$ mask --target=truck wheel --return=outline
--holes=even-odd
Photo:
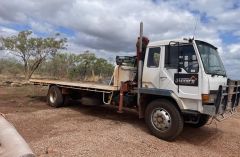
[[[152,134],[159,138],[164,140],[171,141],[175,139],[181,132],[183,130],[183,126],[184,124],[183,119],[180,113],[173,103],[169,102],[171,101],[164,100],[158,99],[160,100],[155,100],[150,103],[147,107],[145,113],[145,119],[146,123]]]
[[[207,123],[210,118],[210,116],[202,114],[201,114],[199,118],[199,119],[198,123],[194,124],[190,124],[188,125],[194,128],[199,128],[203,126]]]
[[[56,86],[51,86],[49,90],[48,89],[47,102],[48,104],[53,107],[59,107],[63,105],[64,103],[64,98],[62,94],[60,89]]]

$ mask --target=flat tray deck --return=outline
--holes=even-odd
[[[100,91],[117,91],[119,87],[115,86],[100,84],[91,83],[79,82],[73,82],[65,81],[55,80],[39,79],[30,79],[30,83],[31,82],[35,84],[44,85],[54,84],[62,87],[70,88],[81,89],[87,90]]]

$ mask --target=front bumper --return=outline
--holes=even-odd
[[[213,105],[203,105],[203,113],[210,115],[214,117],[218,120],[220,121],[231,116],[238,111],[236,110],[239,105],[240,93],[240,81],[228,80],[228,82],[226,86],[224,86],[220,85],[218,90],[216,99]]]

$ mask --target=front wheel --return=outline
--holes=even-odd
[[[159,138],[164,140],[171,141],[175,139],[181,132],[183,130],[183,126],[184,124],[183,119],[179,111],[173,103],[167,100],[159,99],[151,102],[147,107],[145,113],[145,119],[146,123],[152,134]]]

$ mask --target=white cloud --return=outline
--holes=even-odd
[[[3,37],[15,35],[19,32],[15,30],[10,28],[0,26],[0,37]]]
[[[229,45],[229,52],[233,54],[238,54],[240,57],[240,43],[236,44],[233,44]]]
[[[71,0],[67,2],[63,0],[59,1],[55,0],[50,2],[46,0],[42,1],[19,0],[15,0],[10,2],[6,1],[1,5],[7,10],[16,10],[4,16],[6,13],[2,16],[6,21],[18,22],[31,25],[33,30],[40,31],[53,31],[53,25],[58,26],[64,26],[68,28],[73,29],[77,32],[76,39],[76,43],[78,43],[80,47],[88,47],[90,48],[115,52],[122,51],[133,51],[135,48],[135,41],[139,32],[139,22],[144,21],[144,32],[146,36],[150,37],[151,40],[158,40],[172,38],[188,37],[193,35],[194,26],[196,19],[195,15],[185,9],[180,8],[163,3],[156,4],[150,0],[134,0],[130,1],[126,0],[112,2],[108,0],[98,0],[86,1],[88,0],[75,1]],[[217,31],[214,29],[200,29],[204,25],[198,20],[198,25],[197,36],[209,38],[211,40],[217,36]],[[23,18],[19,21],[14,18],[19,14],[24,14],[27,18]],[[19,4],[23,4],[21,6],[17,7]]]
[[[227,68],[231,67],[231,61],[236,57],[240,57],[237,53],[239,43],[233,43],[230,45],[226,45],[220,36],[220,32],[231,32],[236,36],[240,37],[239,29],[240,21],[238,20],[240,16],[239,0],[196,0],[192,1],[186,0],[164,0],[160,0],[155,3],[151,0],[123,0],[119,1],[101,0],[50,0],[43,0],[39,1],[35,0],[11,0],[13,1],[2,0],[0,7],[0,23],[6,25],[16,23],[30,26],[34,32],[44,32],[53,33],[58,26],[62,26],[70,29],[77,33],[73,36],[69,36],[69,50],[77,52],[82,52],[85,50],[91,50],[104,57],[111,56],[115,54],[124,54],[134,52],[136,39],[139,33],[139,22],[144,21],[144,34],[149,37],[151,41],[166,39],[188,37],[192,37],[195,33],[195,37],[210,42],[218,47],[222,58],[229,58],[225,63]],[[4,30],[0,27],[0,33],[7,35],[13,30]],[[197,21],[196,31],[194,34],[194,28]],[[238,61],[234,61],[238,66]]]
[[[188,37],[193,35],[193,31],[196,18],[193,14],[183,9],[171,7],[164,3],[156,5],[151,1],[138,1],[134,0],[129,2],[125,0],[112,3],[103,0],[99,1],[78,1],[69,8],[70,12],[66,13],[65,11],[59,11],[58,17],[54,23],[60,23],[64,26],[74,29],[77,33],[76,40],[78,40],[78,44],[83,44],[83,45],[98,49],[104,49],[108,51],[121,51],[119,50],[131,51],[135,48],[134,44],[139,31],[139,22],[144,21],[144,33],[152,40],[158,40],[172,38]],[[206,30],[198,29],[197,32],[203,37],[214,38],[218,35],[216,30],[207,28]],[[198,28],[202,28],[202,23],[198,21],[199,25]]]
[[[233,33],[235,34],[233,35],[238,36],[239,40],[240,38],[240,30],[237,31]]]
[[[233,43],[235,44],[226,45],[228,46],[224,47],[224,53],[222,55],[223,61],[226,68],[226,70],[228,74],[229,77],[233,79],[239,79],[239,75],[240,71],[239,66],[240,68],[240,61],[239,63],[240,57],[240,43]]]
[[[238,30],[238,29],[240,22],[238,19],[240,15],[240,9],[238,5],[238,7],[236,7],[239,2],[238,0],[227,0],[229,1],[223,0],[210,0],[212,1],[206,0],[197,0],[193,1],[188,1],[190,9],[191,10],[196,10],[203,14],[212,20],[209,21],[209,25],[211,25],[211,27],[214,27],[219,30],[223,31],[236,30],[234,31]]]
[[[36,32],[47,33],[51,33],[55,32],[54,27],[55,26],[53,26],[48,23],[44,22],[30,21],[30,25],[33,31]]]

